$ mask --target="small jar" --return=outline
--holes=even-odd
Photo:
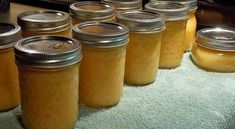
[[[69,14],[60,11],[48,10],[43,10],[39,11],[30,11],[24,12],[20,14],[17,16],[17,20],[18,24],[22,27],[22,34],[24,38],[27,37],[41,35],[53,35],[70,36],[70,26],[71,28],[70,18]]]
[[[191,50],[192,46],[195,42],[195,37],[196,33],[197,23],[195,15],[197,7],[197,0],[175,0],[177,1],[171,0],[151,0],[151,2],[160,2],[171,1],[185,5],[189,7],[189,19],[187,20],[186,29],[185,38],[184,43],[185,49],[184,51],[186,52]]]
[[[194,63],[198,66],[204,69],[209,71],[222,72],[235,72],[235,30],[222,28],[207,28],[205,29],[199,30],[197,33],[196,40],[196,44],[193,46],[191,56]]]
[[[86,105],[92,107],[98,108],[109,107],[115,105],[119,102],[122,95],[122,91],[124,79],[124,73],[126,49],[126,45],[128,42],[128,28],[120,24],[115,23],[97,22],[86,22],[84,23],[78,24],[73,27],[73,37],[79,40],[82,44],[83,60],[81,63],[80,72],[80,78],[79,97],[81,102]]]
[[[103,0],[104,2],[109,3],[115,6],[115,11],[118,12],[124,11],[137,10],[142,10],[142,0]]]
[[[165,24],[166,28],[163,33],[162,38],[161,50],[160,55],[160,60],[159,67],[162,68],[167,68],[167,69],[171,68],[175,68],[179,66],[180,66],[183,57],[184,49],[184,42],[185,36],[186,24],[188,17],[188,7],[184,5],[177,3],[171,2],[167,1],[169,2],[161,2],[147,3],[145,6],[146,10],[157,12],[163,15],[165,19]]]
[[[58,36],[34,36],[29,38],[26,38],[17,43],[15,47],[15,57],[18,68],[19,73],[20,89],[21,100],[22,114],[23,123],[27,129],[72,129],[77,121],[78,107],[78,100],[79,66],[79,61],[81,60],[80,45],[77,41],[72,39]]]
[[[1,59],[0,68],[0,111],[8,110],[18,105],[20,100],[19,93],[19,86],[17,68],[14,62],[14,52],[13,48],[17,41],[21,39],[21,30],[20,26],[6,23],[0,23],[0,61]]]
[[[114,14],[115,7],[110,4],[102,2],[92,1],[85,1],[81,2],[77,2],[73,4],[70,5],[70,15],[72,18],[72,22],[74,26],[75,24],[87,21],[97,21],[110,22],[114,22],[115,20],[115,12]]]
[[[125,74],[124,79],[126,84],[127,83],[133,85],[145,85],[154,82],[156,78],[158,70],[161,44],[161,40],[162,32],[163,31],[165,27],[164,28],[163,18],[157,13],[146,11],[123,11],[125,12],[118,13],[117,16],[117,22],[121,23],[125,25],[129,28],[130,32],[129,33],[129,43],[127,47],[126,57],[125,70]]]

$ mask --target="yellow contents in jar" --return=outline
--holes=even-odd
[[[0,66],[0,104],[0,111],[2,111],[10,109],[17,106],[18,105],[20,100],[19,93],[19,88],[18,75],[16,66],[14,62],[14,53],[12,48],[8,48],[10,49],[6,49],[0,50],[0,57],[1,61]]]
[[[60,31],[53,32],[47,31],[49,32],[35,32],[23,30],[22,33],[23,38],[26,38],[31,36],[46,35],[58,35],[67,37],[71,37],[71,30],[69,27],[68,29]]]
[[[88,20],[84,21],[73,18],[72,19],[72,23],[73,25],[78,24],[84,22],[90,21],[94,21],[107,22],[116,22],[116,17],[114,16],[108,19],[98,20]]]
[[[192,58],[195,64],[198,65],[198,66],[210,71],[225,72],[235,72],[235,52],[227,52],[223,51],[213,50],[203,47],[202,47],[198,45],[194,45],[192,49]]]
[[[165,24],[166,28],[163,32],[162,39],[160,56],[160,60],[159,67],[162,68],[174,68],[180,66],[184,51],[184,44],[186,25],[187,20],[181,20],[177,21],[166,21]]]
[[[185,51],[190,51],[192,49],[192,45],[195,43],[195,39],[196,31],[197,23],[196,19],[195,14],[196,11],[190,11],[189,14],[189,19],[187,21],[186,28],[185,39],[184,43],[185,47]]]
[[[84,47],[82,48],[83,56],[83,60],[81,61],[80,74],[80,85],[79,89],[80,95],[80,101],[86,105],[93,107],[107,107],[112,106],[118,103],[119,102],[122,95],[122,91],[124,78],[125,54],[126,55],[125,45],[120,47],[110,48],[92,48]]]
[[[74,126],[77,120],[78,108],[78,85],[79,71],[78,63],[74,65],[63,68],[49,69],[30,68],[25,66],[18,66],[19,71],[19,75],[22,105],[22,117],[24,124],[27,129],[70,129],[74,128]]]
[[[158,70],[160,53],[161,43],[161,35],[160,31],[155,33],[145,33],[147,34],[141,33],[130,33],[129,36],[130,41],[127,47],[126,57],[125,72],[125,83],[127,83],[137,85],[143,85],[148,84],[154,81],[155,81],[157,74]]]

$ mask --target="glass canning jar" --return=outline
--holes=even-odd
[[[81,59],[80,44],[75,40],[69,38],[57,36],[32,36],[34,37],[26,38],[17,43],[15,47],[15,55],[16,63],[18,67],[19,74],[20,90],[21,99],[22,115],[23,123],[27,129],[72,129],[77,121],[78,107],[78,94],[79,72],[79,63]]]
[[[197,33],[196,40],[196,44],[193,46],[191,56],[194,63],[198,66],[204,69],[209,71],[224,72],[235,72],[235,31],[234,29],[220,28],[208,28],[200,30]]]
[[[81,2],[77,2],[70,5],[70,15],[72,18],[72,22],[74,26],[75,24],[87,21],[97,21],[110,22],[114,22],[115,20],[115,13],[114,11],[115,9],[113,5],[107,3],[94,1],[83,1]]]
[[[163,19],[160,15],[160,14],[148,11],[125,11],[117,14],[117,22],[121,23],[125,25],[129,28],[130,32],[129,33],[129,43],[127,47],[126,57],[125,70],[125,74],[124,78],[125,82],[126,83],[134,85],[145,85],[154,82],[156,78],[158,70],[161,44],[162,31],[163,31],[165,27],[164,24]]]
[[[79,95],[81,102],[88,106],[93,107],[99,108],[112,106],[118,103],[122,95],[123,84],[124,80],[124,74],[126,49],[126,45],[128,42],[128,28],[123,25],[117,23],[95,22],[87,22],[78,24],[73,27],[73,37],[79,40],[82,45],[83,59],[81,63],[80,72],[80,84]]]
[[[142,0],[101,0],[107,3],[109,3],[115,6],[115,11],[118,12],[122,11],[135,10],[142,10]]]
[[[19,86],[17,68],[14,62],[14,52],[13,48],[17,41],[21,39],[21,30],[20,26],[7,23],[0,23],[0,61],[1,59],[0,68],[0,111],[8,110],[18,105],[20,100],[19,93]]]
[[[166,2],[156,2],[148,3],[145,5],[145,9],[148,10],[160,13],[164,16],[166,29],[164,31],[162,36],[162,40],[160,56],[160,60],[159,64],[160,68],[175,68],[179,66],[180,66],[183,57],[184,49],[185,32],[186,28],[186,24],[188,17],[188,7],[184,5],[168,1]]]
[[[195,37],[196,33],[197,23],[195,15],[197,7],[197,0],[151,0],[151,2],[158,2],[171,1],[185,5],[189,7],[189,17],[187,21],[186,28],[185,38],[184,43],[185,49],[184,51],[186,52],[191,50],[192,46],[195,42]]]
[[[22,35],[25,39],[25,37],[41,35],[53,35],[70,36],[70,29],[71,25],[70,18],[69,14],[68,14],[64,12],[52,10],[42,10],[38,11],[29,11],[21,13],[17,16],[17,20],[18,24],[22,27]]]

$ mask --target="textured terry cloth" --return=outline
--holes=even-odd
[[[189,58],[189,53],[185,54],[185,55],[181,66],[175,69],[167,70],[160,70],[156,82],[147,86],[141,87],[132,87],[125,85],[124,90],[123,97],[118,105],[108,109],[92,109],[81,106],[80,109],[80,119],[76,126],[76,129],[235,129],[235,73],[219,73],[207,72],[196,67]],[[4,113],[0,113],[0,129],[22,129],[18,121],[20,113],[19,108],[12,111]]]

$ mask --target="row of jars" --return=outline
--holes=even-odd
[[[70,30],[70,24],[68,14],[56,11],[32,11],[20,14],[17,21],[22,28],[22,34],[25,39],[21,40],[20,27],[16,25],[6,24],[0,24],[1,30],[0,40],[2,44],[0,48],[1,52],[0,57],[6,63],[1,63],[1,81],[2,89],[0,110],[8,109],[15,106],[19,103],[18,82],[19,78],[23,121],[27,129],[39,129],[44,128],[49,129],[53,128],[62,129],[72,128],[77,119],[78,107],[78,100],[90,107],[108,107],[117,104],[120,100],[122,93],[123,82],[135,85],[145,85],[153,82],[156,78],[159,63],[161,68],[174,68],[180,65],[184,50],[183,47],[185,29],[187,17],[187,7],[181,4],[175,3],[158,3],[154,2],[146,5],[149,10],[153,8],[160,8],[160,14],[152,11],[126,11],[117,13],[115,18],[118,23],[110,22],[84,22],[74,25],[72,34],[74,39],[68,37]],[[235,71],[234,66],[234,32],[230,30],[220,29],[206,29],[198,32],[197,43],[193,49],[193,60],[200,66],[207,66],[210,62],[211,67],[222,68],[226,67],[228,71]],[[16,76],[17,70],[14,64],[13,55],[14,57],[13,46],[15,50],[15,58],[18,69],[19,77]],[[213,40],[222,44],[218,51],[218,44],[213,47]],[[164,13],[169,6],[174,14]],[[45,35],[63,35],[61,36],[42,36],[30,37],[28,36]],[[217,59],[223,60],[215,65],[209,61],[218,61]],[[205,41],[210,42],[210,45],[205,45]],[[164,23],[163,17],[160,15],[163,14],[166,20]],[[221,48],[225,43],[228,47]],[[229,47],[230,51],[226,51]],[[230,53],[224,57],[227,53]]]

